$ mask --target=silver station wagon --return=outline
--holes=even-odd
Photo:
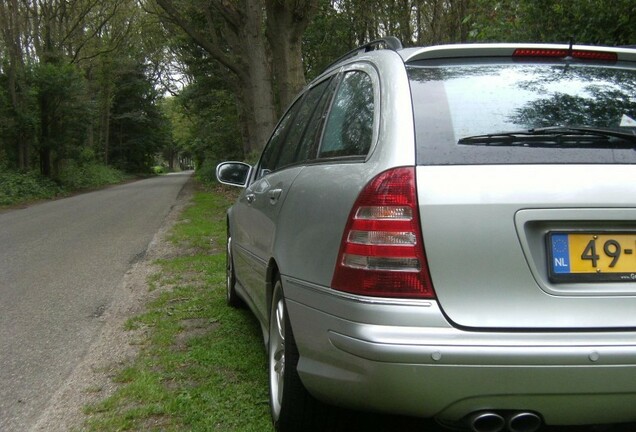
[[[477,44],[403,49],[397,39],[389,38],[363,46],[343,57],[307,86],[279,121],[256,166],[227,161],[216,168],[219,181],[245,188],[228,212],[227,299],[232,306],[247,304],[261,324],[269,361],[270,403],[275,427],[281,431],[306,431],[329,419],[330,406],[431,418],[445,425],[481,432],[532,432],[546,425],[585,425],[636,422],[636,49],[573,45]]]

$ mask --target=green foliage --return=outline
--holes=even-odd
[[[199,180],[204,183],[209,184],[216,182],[216,166],[222,161],[211,159],[205,159],[203,163],[200,165],[196,171],[196,175]]]
[[[86,132],[86,125],[92,123],[92,105],[87,96],[86,81],[75,66],[59,61],[39,63],[34,67],[32,75],[32,89],[38,101],[39,135],[37,149],[49,149],[55,152],[56,160],[59,160],[75,156],[82,151]]]
[[[197,175],[206,182],[213,181],[215,168],[218,163],[225,160],[243,160],[242,138],[239,123],[238,113],[235,99],[227,82],[221,79],[219,75],[208,75],[202,68],[206,64],[205,60],[193,61],[191,69],[196,78],[194,82],[183,90],[179,96],[175,98],[173,110],[175,133],[181,148],[193,157],[197,167]]]
[[[94,162],[79,164],[73,160],[67,160],[60,171],[56,182],[36,172],[21,173],[7,169],[0,162],[0,205],[12,205],[42,199],[49,199],[75,191],[88,188],[94,188],[106,185],[119,183],[127,178],[122,172],[111,167],[100,164]]]
[[[95,2],[79,27],[64,27],[77,22],[79,8],[60,9],[59,32],[50,32],[51,21],[34,2],[25,2],[14,27],[0,20],[6,34],[0,41],[0,164],[7,169],[30,171],[42,168],[44,174],[74,187],[92,187],[95,168],[87,168],[97,160],[130,172],[151,172],[159,156],[171,167],[183,157],[197,166],[199,179],[212,181],[217,162],[230,159],[256,161],[255,157],[244,154],[244,141],[248,137],[247,119],[241,117],[242,91],[236,77],[189,38],[165,22],[160,24],[154,15],[144,13],[140,3],[126,0],[120,2]],[[636,3],[632,0],[408,0],[400,2],[377,0],[319,0],[317,14],[302,35],[305,74],[311,80],[336,58],[362,42],[389,34],[397,35],[407,45],[467,41],[496,41],[569,42],[616,45],[636,43]],[[210,25],[222,28],[222,16],[209,16],[206,4],[181,1],[182,13],[203,29]],[[174,87],[166,83],[175,77],[167,72],[178,62],[180,75],[187,84],[174,98],[163,99],[159,88]],[[12,51],[8,40],[25,40],[46,50]],[[228,41],[219,36],[217,46],[232,61],[236,55]],[[76,168],[81,171],[72,175],[69,170]]]
[[[154,163],[155,155],[171,141],[170,130],[170,123],[162,112],[158,105],[159,95],[153,84],[146,73],[145,67],[132,59],[128,59],[121,64],[120,78],[113,98],[110,128],[111,144],[109,148],[109,161],[119,168],[128,172],[149,172]]]
[[[58,174],[58,181],[68,190],[79,190],[89,188],[93,188],[111,184],[116,184],[122,182],[126,177],[122,172],[112,167],[93,162],[80,164],[73,160],[68,160]]]
[[[632,24],[636,18],[636,4],[631,0],[503,0],[494,2],[489,0],[474,0],[469,18],[473,22],[470,35],[473,40],[486,41],[568,42],[573,39],[576,43],[614,45],[634,44],[636,40],[636,29]]]
[[[18,158],[18,148],[20,144],[30,144],[35,142],[38,128],[38,115],[39,111],[36,94],[34,87],[34,69],[30,66],[20,78],[20,88],[15,93],[20,102],[14,105],[9,94],[10,81],[7,74],[0,70],[0,146],[6,162],[7,167],[14,169],[30,170],[35,169],[37,165],[19,167]]]
[[[179,166],[182,169],[188,168],[184,165],[189,165],[191,160],[192,150],[190,143],[194,139],[193,134],[193,123],[183,110],[183,108],[176,97],[168,97],[161,100],[159,106],[163,114],[170,123],[170,129],[171,135],[170,139],[162,149],[162,158],[168,163],[168,168],[173,170],[177,167],[173,166],[177,160],[182,161],[187,159],[183,166]]]
[[[11,205],[27,201],[52,198],[63,193],[63,189],[53,181],[34,172],[26,173],[19,173],[12,171],[0,169],[0,206],[7,205]]]
[[[15,122],[11,114],[10,109],[11,105],[9,99],[6,89],[4,76],[0,74],[0,169],[7,166],[13,158],[9,159],[5,142],[6,138],[15,127]]]
[[[321,0],[319,3],[319,11],[315,18],[311,21],[303,36],[303,56],[306,75],[307,79],[313,79],[337,58],[355,47],[357,41],[353,40],[354,36],[351,30],[350,21],[349,17],[343,13],[339,13],[332,5],[332,0]]]
[[[152,173],[158,175],[165,173],[165,168],[162,166],[160,165],[156,165],[151,168]]]
[[[81,153],[87,148],[94,152],[91,161],[99,160],[109,164],[111,154],[118,167],[133,171],[147,172],[158,149],[162,146],[170,127],[156,107],[161,70],[158,66],[167,56],[164,44],[156,35],[161,28],[151,14],[145,14],[141,3],[130,0],[95,2],[72,0],[65,3],[68,7],[56,8],[53,1],[25,2],[0,12],[0,26],[4,30],[0,42],[0,155],[8,167],[25,171],[39,169],[45,176],[56,179],[65,161],[87,162]]]

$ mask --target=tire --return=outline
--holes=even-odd
[[[231,244],[232,240],[228,230],[227,244],[226,259],[226,301],[229,306],[236,308],[242,308],[244,304],[243,300],[239,297],[236,291],[236,281]]]
[[[270,312],[270,322],[268,348],[268,364],[271,414],[275,430],[279,432],[301,432],[330,430],[328,426],[334,419],[330,408],[312,397],[304,387],[297,372],[299,354],[289,320],[280,279],[276,279]]]

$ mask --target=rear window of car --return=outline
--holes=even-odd
[[[407,69],[411,85],[416,128],[417,160],[420,165],[470,164],[623,163],[636,164],[636,65],[630,64],[571,63],[534,63],[496,60],[477,64],[424,61],[411,65]],[[594,129],[594,133],[582,132],[561,134],[564,127]],[[558,128],[554,133],[548,129],[541,135],[541,128]],[[603,136],[603,131],[608,131],[610,136]]]

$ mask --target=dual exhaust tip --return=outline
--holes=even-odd
[[[496,412],[483,411],[468,415],[467,422],[472,432],[500,432],[504,431],[515,432],[536,432],[541,428],[543,421],[539,415],[531,412],[513,412],[503,415]]]

